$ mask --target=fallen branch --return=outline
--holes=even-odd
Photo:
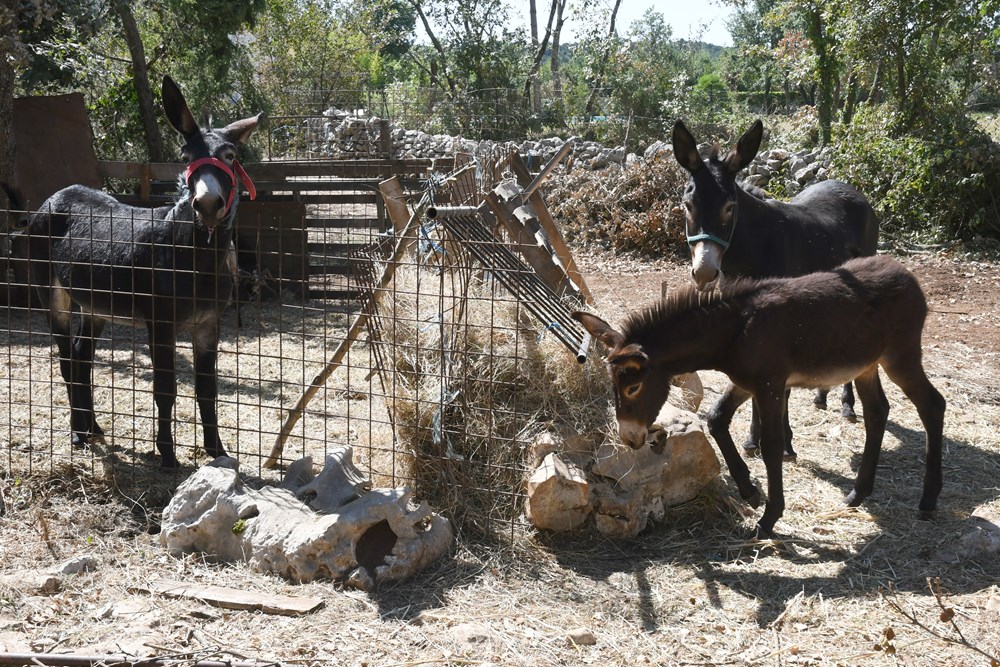
[[[915,612],[908,611],[896,600],[897,594],[890,582],[886,588],[879,587],[879,594],[887,604],[904,617],[911,623],[936,638],[950,644],[962,646],[990,660],[991,667],[1000,667],[1000,657],[983,650],[966,639],[956,621],[956,614],[953,608],[946,605],[941,590],[940,578],[927,577],[927,585],[941,610],[939,620],[949,624],[957,637],[942,632],[930,626],[919,619]],[[887,589],[891,597],[885,593]]]

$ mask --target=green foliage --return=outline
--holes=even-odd
[[[890,237],[937,241],[958,238],[970,239],[977,235],[1000,236],[1000,206],[995,196],[1000,190],[1000,148],[960,109],[954,109],[913,129],[905,113],[886,105],[864,105],[840,139],[835,166],[837,176],[854,184],[871,199],[882,220],[883,234]]]

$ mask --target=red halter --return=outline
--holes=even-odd
[[[234,200],[237,189],[237,173],[247,189],[250,199],[254,200],[256,196],[256,189],[250,178],[238,160],[234,159],[233,163],[236,173],[225,162],[214,157],[205,157],[190,162],[185,171],[185,181],[190,189],[190,181],[195,171],[202,166],[210,164],[220,169],[230,177],[231,181],[230,191],[224,214],[228,214]]]

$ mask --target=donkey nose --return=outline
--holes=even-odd
[[[719,275],[719,271],[717,268],[702,264],[692,269],[691,273],[692,277],[698,288],[703,288],[717,279]]]
[[[210,223],[214,223],[223,217],[225,203],[222,197],[216,194],[205,192],[194,198],[192,205],[195,211],[203,222]]]

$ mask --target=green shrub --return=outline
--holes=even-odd
[[[1000,192],[1000,147],[961,109],[926,117],[917,125],[904,128],[904,119],[888,107],[865,105],[839,139],[834,167],[837,177],[852,183],[869,197],[881,217],[883,236],[922,241],[934,241],[981,236],[1000,237],[1000,208],[995,193]]]

